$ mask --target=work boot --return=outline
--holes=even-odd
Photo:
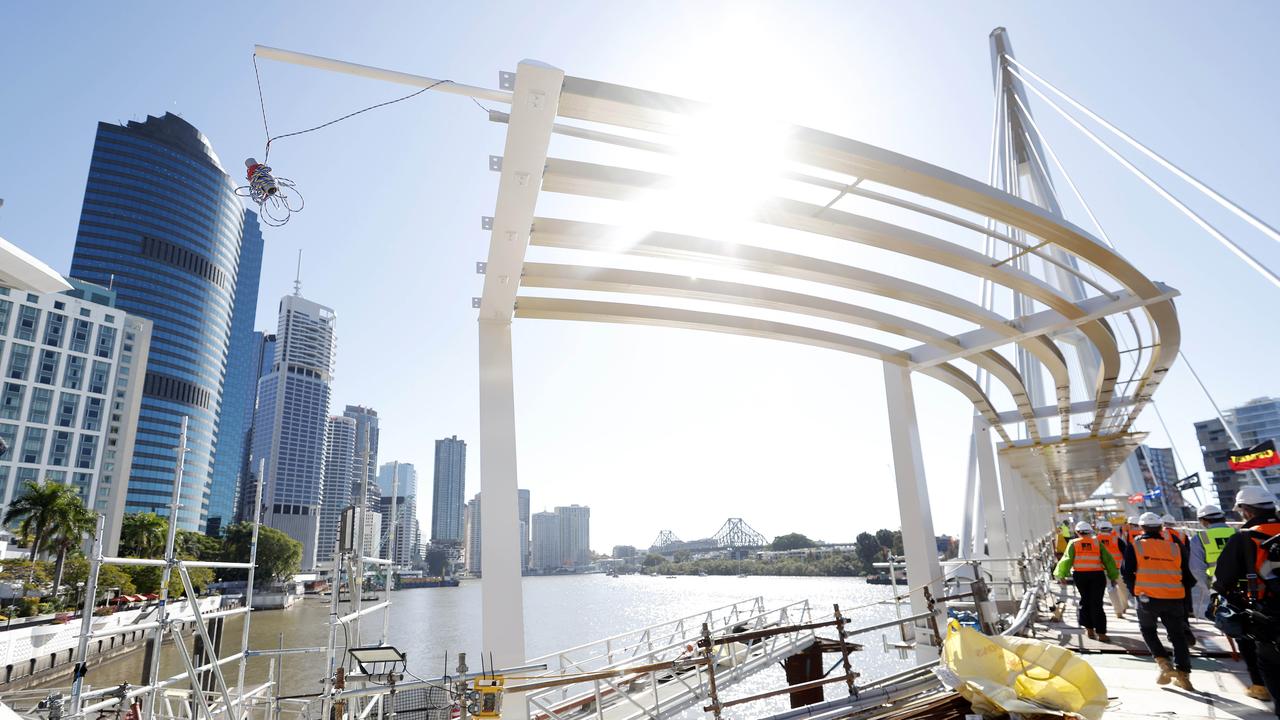
[[[1188,628],[1186,634],[1189,647],[1197,647],[1197,639],[1194,633]]]
[[[1197,692],[1192,685],[1189,677],[1190,673],[1189,671],[1176,671],[1173,680],[1175,686],[1187,692]]]
[[[1159,668],[1159,674],[1156,681],[1158,685],[1167,685],[1172,681],[1175,675],[1175,671],[1168,657],[1157,657],[1156,661]]]
[[[1246,695],[1254,699],[1266,702],[1271,700],[1271,696],[1264,685],[1250,685],[1246,690]]]
[[[1110,643],[1109,637],[1105,634],[1098,634],[1096,638],[1098,642],[1103,643]]]
[[[1087,628],[1086,631],[1087,637],[1092,640],[1097,638],[1095,630],[1091,628]]]

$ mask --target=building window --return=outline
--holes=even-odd
[[[73,473],[73,486],[77,489],[82,501],[87,503],[92,482],[92,474],[88,473]]]
[[[61,301],[54,301],[54,308],[57,310],[65,310],[65,303]]]
[[[33,350],[32,346],[25,345],[18,343],[14,343],[11,350],[10,359],[6,375],[8,378],[20,380],[26,379]]]
[[[15,383],[5,383],[3,393],[0,397],[0,418],[17,420],[20,416],[25,386]]]
[[[27,427],[19,456],[19,461],[25,463],[38,464],[43,453],[43,449],[46,432],[43,428]]]
[[[35,382],[40,384],[53,385],[56,383],[56,377],[59,358],[59,353],[55,351],[44,349],[41,353],[36,376]]]
[[[6,465],[0,465],[0,501],[2,501],[8,490],[8,484],[10,468]]]
[[[76,352],[87,353],[92,324],[89,321],[77,319],[74,323],[69,349]]]
[[[50,312],[46,321],[43,343],[48,346],[61,347],[67,319],[65,315]]]
[[[32,423],[48,424],[53,398],[53,390],[45,388],[33,388],[28,414],[28,421]]]
[[[10,460],[16,455],[17,434],[18,426],[10,423],[0,423],[0,438],[9,449],[5,459]],[[4,498],[0,495],[0,501]]]
[[[94,466],[94,460],[96,455],[97,437],[92,435],[82,434],[80,437],[79,447],[77,453],[76,468],[92,469]]]
[[[79,395],[71,393],[64,392],[60,394],[59,408],[56,421],[56,425],[60,427],[74,427],[78,406]]]
[[[17,339],[29,341],[34,341],[40,312],[37,308],[25,305],[19,306],[18,324],[15,330],[14,335]]]
[[[99,327],[95,354],[99,357],[104,358],[109,358],[113,355],[116,332],[115,328],[103,325]]]
[[[104,399],[98,398],[88,398],[87,401],[82,425],[82,429],[86,430],[97,431],[101,430]]]
[[[94,361],[88,387],[89,392],[97,394],[106,394],[110,367],[108,363],[98,361]]]
[[[80,390],[83,383],[86,363],[86,359],[73,355],[69,355],[67,359],[66,368],[64,374],[63,387],[72,390]]]
[[[0,335],[8,335],[8,323],[12,307],[12,302],[5,300],[0,300]],[[2,500],[3,495],[0,495],[0,500]]]
[[[82,308],[78,311],[81,317],[91,317],[91,311],[87,308]]]
[[[34,484],[37,479],[38,471],[34,468],[18,468],[15,477],[15,484],[19,492],[23,491],[28,483]]]
[[[66,431],[53,431],[48,458],[48,464],[52,466],[64,467],[68,465],[73,439],[73,433]]]

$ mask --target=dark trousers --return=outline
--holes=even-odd
[[[1137,617],[1142,637],[1154,657],[1161,658],[1169,658],[1169,653],[1158,636],[1157,621],[1163,625],[1173,647],[1173,658],[1175,670],[1190,672],[1189,644],[1185,633],[1187,628],[1184,603],[1182,599],[1152,599],[1143,597],[1139,599]]]
[[[1092,629],[1101,634],[1106,634],[1107,628],[1107,618],[1103,603],[1107,585],[1107,580],[1105,572],[1099,571],[1073,572],[1073,581],[1079,593],[1078,624],[1087,629]]]
[[[1258,667],[1268,691],[1272,694],[1273,699],[1280,698],[1280,648],[1275,643],[1267,642],[1258,642],[1256,648]],[[1280,701],[1276,701],[1276,707],[1277,717],[1280,717]]]
[[[1265,681],[1262,675],[1259,667],[1257,646],[1254,640],[1242,637],[1235,640],[1241,656],[1245,663],[1249,674],[1252,685],[1266,685]]]

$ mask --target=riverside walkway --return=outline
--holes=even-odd
[[[1207,620],[1199,619],[1191,623],[1199,644],[1192,648],[1192,682],[1197,692],[1191,693],[1169,686],[1155,685],[1156,666],[1139,632],[1135,612],[1131,608],[1123,619],[1117,619],[1108,600],[1108,644],[1090,640],[1075,623],[1077,599],[1073,590],[1065,596],[1059,595],[1054,599],[1067,602],[1061,620],[1037,624],[1035,635],[1042,639],[1053,640],[1080,653],[1095,669],[1107,687],[1111,703],[1106,717],[1119,719],[1164,717],[1168,718],[1260,720],[1277,717],[1271,702],[1256,701],[1244,694],[1250,681],[1243,660],[1235,656],[1226,638]],[[1169,646],[1161,627],[1162,640]]]

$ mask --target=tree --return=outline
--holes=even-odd
[[[659,566],[666,562],[664,557],[662,555],[654,553],[648,553],[641,564],[645,567],[650,567],[650,568]]]
[[[771,550],[781,551],[814,547],[818,544],[811,540],[805,535],[797,533],[791,533],[784,535],[775,537],[770,546]]]
[[[674,562],[679,563],[689,562],[693,554],[687,550],[677,550],[673,556]]]
[[[220,559],[224,550],[223,543],[220,539],[196,532],[179,529],[176,534],[175,541],[175,547],[177,554],[181,557],[203,561],[215,561]]]
[[[168,524],[166,519],[154,513],[139,513],[126,514],[121,522],[120,552],[123,557],[148,558],[158,558],[163,554],[167,539]]]
[[[866,532],[861,532],[856,539],[856,553],[858,557],[867,571],[872,571],[874,563],[880,559],[884,550],[877,540],[875,536]]]
[[[159,566],[130,566],[125,569],[134,584],[136,592],[146,594],[159,593],[164,568]],[[194,589],[197,594],[201,593],[214,578],[212,570],[205,568],[190,568],[188,572]],[[171,573],[168,585],[168,594],[170,598],[183,597],[185,591],[179,571],[175,568]]]
[[[256,586],[266,586],[275,581],[288,579],[299,572],[303,545],[280,530],[260,525],[259,530],[255,579]],[[230,526],[225,533],[223,560],[231,562],[249,562],[253,528],[253,523],[243,522]],[[248,575],[245,571],[231,571],[226,574],[229,579],[235,576],[242,579]]]
[[[876,530],[875,537],[879,545],[887,551],[892,552],[894,545],[894,533],[892,530],[884,529]]]
[[[96,516],[84,506],[78,493],[68,486],[63,486],[68,490],[59,503],[55,526],[51,533],[51,542],[56,551],[53,587],[56,601],[62,584],[67,554],[78,549],[83,542],[86,535],[91,535],[96,528]]]
[[[103,564],[99,567],[98,586],[97,591],[100,598],[105,598],[108,590],[116,587],[120,594],[135,594],[137,591],[131,577],[121,567],[107,564]],[[87,583],[89,567],[89,561],[81,555],[69,556],[66,562],[65,577],[67,585],[75,585],[82,582]]]
[[[39,482],[27,482],[21,495],[11,502],[3,518],[5,526],[17,522],[17,535],[30,544],[29,559],[34,563],[45,541],[57,532],[60,520],[66,515],[67,494],[76,492],[68,486],[47,479]],[[75,501],[79,503],[79,498],[75,495]]]

